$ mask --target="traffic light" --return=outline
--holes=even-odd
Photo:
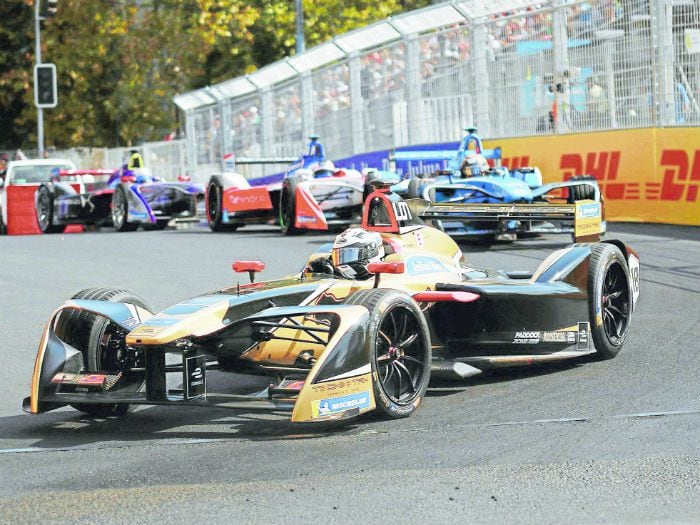
[[[34,69],[35,105],[39,108],[52,108],[57,106],[57,92],[56,69],[55,64],[49,63],[35,65]]]
[[[36,0],[40,2],[40,16],[43,18],[47,18],[57,15],[57,10],[58,0]]]

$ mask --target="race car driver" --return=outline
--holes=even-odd
[[[311,261],[307,270],[313,273],[321,273],[330,274],[347,279],[365,280],[372,275],[366,270],[370,262],[379,262],[387,254],[381,235],[377,232],[370,232],[360,228],[350,228],[336,236],[330,257],[322,257]]]

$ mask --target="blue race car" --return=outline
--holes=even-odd
[[[535,167],[523,167],[511,170],[500,165],[501,148],[485,149],[474,127],[468,129],[457,151],[441,150],[395,151],[392,160],[396,162],[441,162],[447,165],[446,169],[437,170],[431,174],[420,174],[404,179],[391,190],[407,198],[417,198],[436,203],[463,204],[454,220],[448,215],[434,224],[453,236],[476,238],[486,242],[495,240],[504,241],[545,233],[573,233],[573,224],[568,220],[554,220],[552,214],[542,212],[542,205],[568,203],[586,200],[601,202],[600,192],[595,178],[588,175],[579,175],[566,182],[543,184],[541,171]],[[505,211],[506,207],[500,213],[483,212],[483,205],[502,205],[506,204],[518,205],[519,211],[516,218]],[[529,215],[528,208],[520,205],[537,205]],[[603,220],[600,233],[605,232],[605,224]],[[473,213],[469,213],[469,205],[474,205]]]
[[[196,219],[199,207],[203,216],[203,187],[189,182],[188,178],[182,178],[177,182],[164,181],[151,175],[146,168],[129,169],[124,166],[117,170],[64,170],[53,172],[51,181],[41,184],[35,195],[35,207],[39,227],[43,233],[59,233],[64,231],[67,225],[77,224],[101,226],[113,225],[117,231],[135,231],[140,224],[146,229],[164,229],[171,219]]]

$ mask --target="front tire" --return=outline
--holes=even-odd
[[[54,196],[53,191],[48,187],[42,184],[37,191],[36,204],[36,213],[38,226],[42,232],[47,234],[56,233],[62,233],[65,229],[65,225],[54,225]]]
[[[378,412],[384,417],[393,419],[407,417],[418,407],[424,396],[429,383],[432,354],[429,329],[423,313],[417,303],[405,293],[388,289],[371,289],[358,292],[350,296],[344,303],[364,306],[370,311],[370,319],[367,331],[373,382],[373,390]]]
[[[589,267],[588,285],[590,326],[597,357],[601,359],[610,359],[616,356],[621,349],[627,336],[632,310],[629,270],[624,256],[617,246],[607,243],[599,243],[592,246],[592,251]]]
[[[84,365],[87,371],[114,373],[120,372],[124,368],[123,357],[118,354],[125,351],[124,345],[115,339],[121,335],[117,332],[122,329],[107,319],[87,312],[74,310],[65,310],[57,321],[56,332],[62,340],[83,352]],[[118,302],[126,302],[150,310],[143,299],[126,290],[109,288],[91,288],[80,291],[71,298]],[[115,404],[87,403],[70,405],[74,408],[84,413],[97,417],[120,416],[127,412],[129,405],[122,403]]]
[[[129,208],[125,186],[118,186],[114,192],[112,200],[112,217],[115,230],[121,232],[134,231],[138,228],[138,224],[128,222],[128,210]]]
[[[207,188],[206,197],[207,215],[208,225],[213,232],[218,232],[235,231],[238,226],[223,223],[223,193],[224,189],[221,180],[217,177],[212,177]]]
[[[296,218],[296,190],[299,182],[293,177],[289,177],[284,179],[280,194],[279,217],[280,227],[283,234],[288,235],[296,235],[306,232],[295,226]]]

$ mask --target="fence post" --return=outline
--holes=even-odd
[[[489,74],[487,64],[487,57],[489,52],[487,35],[488,33],[484,20],[480,20],[473,26],[472,41],[472,49],[474,53],[473,82],[473,88],[472,92],[476,94],[483,93],[483,97],[477,96],[476,111],[476,123],[463,123],[477,126],[482,136],[487,137],[491,135],[490,107],[491,99]]]
[[[555,87],[560,85],[562,89],[555,89],[554,94],[555,102],[557,110],[556,115],[556,120],[554,124],[554,132],[559,133],[570,130],[571,124],[569,119],[570,105],[570,96],[568,44],[567,22],[566,15],[564,8],[559,1],[553,3],[552,7],[553,39],[554,83]]]
[[[657,67],[653,69],[656,76],[653,90],[655,106],[655,126],[665,126],[675,124],[674,97],[675,92],[674,75],[675,60],[673,38],[672,13],[672,4],[666,0],[651,1],[652,19],[652,42],[656,57]]]
[[[275,108],[272,90],[269,87],[259,88],[261,104],[262,134],[262,156],[268,156],[276,154],[273,146],[275,138],[274,133]]]
[[[186,167],[188,174],[194,178],[197,171],[197,147],[196,130],[194,112],[191,110],[185,113],[185,133],[187,157],[186,162]]]
[[[313,87],[311,74],[308,71],[301,74],[299,78],[300,86],[299,85],[302,117],[302,132],[305,138],[307,137],[312,133],[318,132],[315,128],[315,116],[313,96]]]
[[[404,39],[406,50],[406,88],[407,110],[407,131],[406,135],[408,144],[415,144],[424,142],[421,130],[428,124],[425,120],[424,109],[421,103],[421,88],[420,51],[418,35],[406,35]],[[394,145],[402,145],[401,141],[395,139],[402,137],[395,137]],[[428,117],[433,119],[433,114]],[[430,140],[426,137],[426,142]]]
[[[220,157],[218,160],[221,165],[222,171],[225,171],[225,167],[224,156],[229,153],[233,153],[233,145],[231,129],[232,118],[231,113],[230,100],[222,97],[218,101],[221,123],[221,148]]]
[[[363,116],[365,104],[362,94],[361,58],[358,52],[354,51],[348,58],[351,118],[352,138],[352,154],[362,153],[366,150],[364,137],[363,120]]]

